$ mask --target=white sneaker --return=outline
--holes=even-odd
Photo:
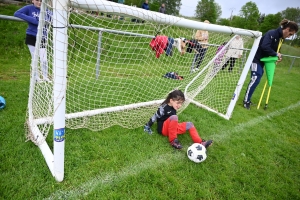
[[[39,83],[43,81],[38,77],[36,77],[36,82]]]
[[[44,81],[49,82],[50,82],[50,79],[48,78],[43,78]]]
[[[190,71],[193,73],[199,70],[199,68],[195,68]]]

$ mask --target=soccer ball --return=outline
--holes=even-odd
[[[0,110],[4,108],[6,104],[5,100],[1,95],[0,97]]]
[[[187,150],[187,155],[190,160],[196,163],[198,163],[202,162],[207,158],[206,149],[202,144],[198,143],[195,143],[191,145]]]

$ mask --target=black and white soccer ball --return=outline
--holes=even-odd
[[[195,143],[191,145],[187,150],[187,155],[190,160],[196,163],[198,163],[202,162],[207,158],[206,149],[202,144],[198,143]]]

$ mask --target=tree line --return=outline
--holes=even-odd
[[[230,16],[230,18],[219,18],[222,14],[222,9],[220,5],[213,0],[199,0],[195,10],[191,10],[191,12],[194,12],[194,19],[200,21],[209,20],[211,23],[216,24],[234,27],[252,30],[260,31],[263,33],[267,32],[268,30],[278,28],[281,20],[285,18],[294,21],[300,25],[300,8],[291,8],[289,7],[282,11],[275,14],[265,14],[260,12],[255,2],[249,1],[243,6],[239,12],[239,15]],[[181,0],[149,0],[149,6],[151,11],[158,11],[163,2],[166,6],[166,14],[177,16],[179,16],[179,13],[181,5]],[[140,7],[145,0],[125,0],[124,4],[132,6]],[[294,46],[300,46],[300,34],[299,31],[290,44]],[[118,2],[118,0],[113,1]]]
[[[260,31],[264,34],[269,30],[278,28],[280,23],[283,18],[288,19],[294,21],[300,25],[300,7],[294,8],[289,8],[289,7],[282,11],[275,14],[270,14],[266,15],[266,14],[260,12],[255,2],[249,1],[243,6],[239,12],[239,15],[231,16],[228,19],[224,18],[220,18],[222,13],[220,8],[221,6],[212,0],[202,0],[198,2],[197,8],[195,12],[197,17],[200,21],[207,19],[216,24],[223,25],[240,28],[252,30],[256,30]],[[299,32],[293,38],[293,40],[289,43],[294,46],[300,46],[300,34]],[[202,7],[208,7],[208,4],[210,8],[209,15],[201,10]]]

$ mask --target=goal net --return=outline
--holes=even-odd
[[[54,131],[54,144],[60,145],[58,149],[64,149],[64,131],[65,127],[73,129],[82,128],[98,131],[114,125],[118,125],[127,128],[137,128],[145,124],[160,104],[173,89],[180,89],[185,93],[186,101],[179,112],[183,110],[191,103],[213,112],[226,119],[230,118],[260,39],[262,33],[253,31],[205,23],[145,10],[132,6],[128,6],[104,0],[74,0],[69,3],[64,0],[58,1],[43,1],[41,11],[36,46],[45,47],[46,60],[39,60],[39,51],[36,51],[32,64],[32,69],[26,127],[28,131],[28,138],[39,146],[53,175],[59,180],[57,173],[63,173],[63,167],[53,168],[55,161],[55,151],[51,152],[45,141],[50,129]],[[61,150],[57,159],[63,159],[63,150]]]

